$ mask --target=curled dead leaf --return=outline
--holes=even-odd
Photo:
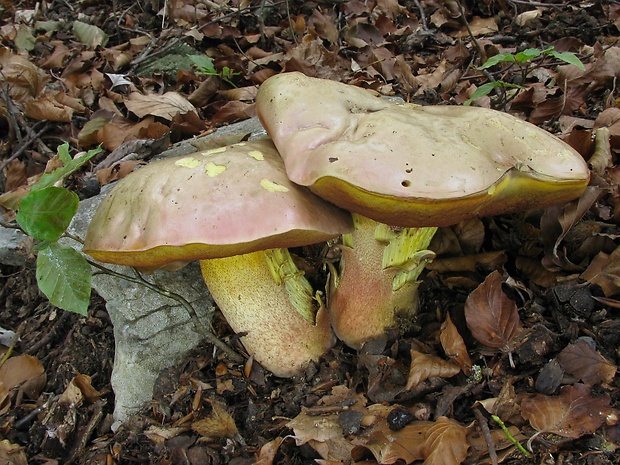
[[[502,276],[498,271],[494,271],[468,297],[465,304],[465,316],[467,325],[475,339],[485,346],[494,349],[506,350],[520,327],[520,320],[516,304],[502,291]]]
[[[612,382],[616,374],[617,366],[612,363],[595,350],[595,348],[585,339],[581,338],[574,343],[570,344],[562,350],[557,359],[562,369],[576,377],[587,385],[592,385],[604,382],[608,383]]]
[[[582,384],[577,384],[572,386],[565,386],[561,391],[559,396],[548,396],[540,394],[524,399],[521,404],[522,414],[524,418],[528,420],[533,428],[540,432],[552,433],[569,438],[577,438],[587,434],[592,434],[600,427],[611,410],[609,395],[604,395],[594,398],[590,396],[590,388]]]
[[[195,112],[195,107],[184,97],[176,92],[167,92],[162,95],[151,94],[146,95],[136,92],[132,92],[124,103],[128,109],[139,117],[144,117],[148,115],[156,116],[168,120],[172,120],[174,116],[180,113]]]
[[[448,313],[444,322],[441,327],[440,340],[445,353],[450,359],[457,363],[465,375],[469,376],[471,369],[472,363],[463,339],[451,319]]]
[[[454,376],[462,370],[457,363],[453,361],[447,361],[435,356],[422,353],[412,348],[411,353],[411,363],[406,388],[408,391],[427,379],[433,377],[442,377],[446,378]]]
[[[467,442],[467,428],[454,420],[446,417],[439,417],[435,423],[425,432],[425,437],[423,447],[423,452],[425,460],[423,465],[456,465],[460,464],[465,460],[469,446]]]

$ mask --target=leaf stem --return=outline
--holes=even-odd
[[[509,431],[504,422],[496,415],[491,415],[492,419],[500,426],[506,436],[517,448],[521,452],[527,457],[532,457],[532,454],[523,447],[512,435]]]

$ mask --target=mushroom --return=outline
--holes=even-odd
[[[132,173],[117,184],[100,205],[88,229],[83,250],[97,260],[151,270],[199,259],[202,274],[212,296],[233,330],[242,334],[241,339],[248,353],[277,376],[287,377],[299,374],[309,361],[317,359],[336,342],[321,300],[291,257],[288,248],[324,242],[352,230],[350,214],[317,197],[306,188],[292,183],[286,176],[283,163],[270,139],[264,139],[154,162]]]
[[[257,114],[284,160],[288,177],[295,183],[306,186],[323,198],[356,214],[354,236],[346,236],[342,246],[341,276],[336,279],[328,298],[328,306],[336,335],[355,348],[370,339],[383,337],[387,327],[395,325],[399,317],[410,318],[415,311],[418,275],[433,255],[427,248],[437,227],[452,225],[469,218],[542,208],[572,200],[582,193],[589,181],[589,169],[579,153],[546,131],[510,115],[485,108],[445,106],[423,106],[380,99],[364,89],[332,81],[308,77],[298,73],[275,75],[263,83],[256,98]]]

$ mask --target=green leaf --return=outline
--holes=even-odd
[[[69,148],[69,143],[64,143],[57,148],[58,157],[63,162],[63,166],[56,169],[49,173],[44,174],[37,183],[31,187],[31,192],[49,187],[68,176],[77,170],[102,150],[101,147],[89,150],[85,155],[75,158],[70,157],[68,150]]]
[[[486,69],[501,63],[508,62],[515,62],[515,56],[509,53],[501,53],[490,58],[481,66],[477,67],[478,70]]]
[[[212,59],[206,55],[189,55],[190,60],[195,64],[199,72],[203,74],[213,75],[218,74],[214,66]]]
[[[39,288],[46,296],[52,304],[62,309],[85,315],[87,314],[91,290],[92,269],[84,257],[72,247],[62,245],[56,242],[52,242],[38,252],[36,275]]]
[[[539,49],[535,48],[530,48],[520,52],[515,55],[515,59],[517,63],[522,63],[530,61],[544,53],[544,52]]]
[[[74,34],[78,41],[87,46],[94,49],[99,46],[103,47],[107,44],[109,37],[103,30],[96,26],[78,21],[74,21],[72,28]]]
[[[79,199],[76,194],[64,188],[51,186],[40,190],[32,191],[21,200],[16,218],[19,225],[27,234],[35,239],[45,241],[56,241],[65,231],[78,209]]]
[[[568,52],[559,52],[552,50],[548,53],[552,56],[568,64],[576,66],[583,71],[585,71],[585,66],[581,61],[574,53]]]
[[[463,103],[464,106],[468,106],[476,100],[491,93],[495,88],[518,88],[522,90],[523,86],[518,85],[505,82],[500,80],[501,81],[494,81],[486,83],[477,88],[473,95],[468,100]]]

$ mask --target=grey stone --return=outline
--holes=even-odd
[[[29,237],[19,230],[7,228],[0,226],[0,264],[12,266],[20,266],[24,264],[27,257],[27,253],[28,247],[24,247],[24,241],[29,241]]]
[[[113,276],[97,273],[93,278],[93,288],[105,299],[107,309],[114,327],[115,347],[115,358],[112,376],[112,384],[115,394],[114,418],[118,421],[126,421],[131,414],[152,398],[154,383],[160,371],[176,363],[191,349],[197,346],[203,337],[193,331],[193,324],[186,310],[175,301],[145,287]],[[145,277],[151,282],[182,296],[191,303],[203,324],[207,327],[213,307],[213,301],[203,281],[197,263],[193,263],[176,272],[159,271]],[[264,137],[266,133],[256,118],[222,128],[205,138],[186,141],[161,154],[157,158],[185,155],[209,147],[209,143],[242,137],[252,139]],[[82,201],[69,229],[71,233],[83,238],[97,207],[111,186],[106,186],[98,196]],[[114,271],[131,275],[132,269],[116,266],[108,266]]]

